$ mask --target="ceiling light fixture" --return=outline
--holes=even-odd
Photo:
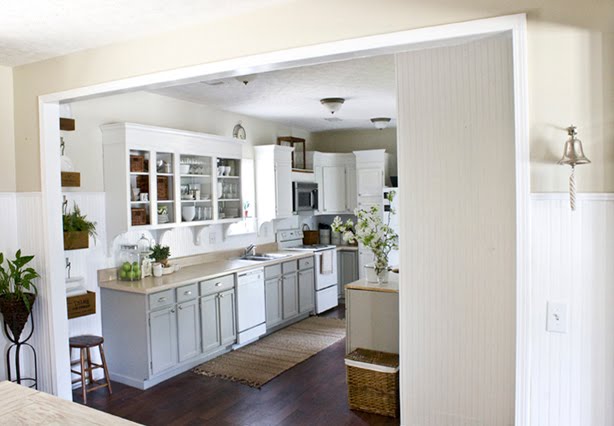
[[[371,118],[370,121],[372,122],[376,129],[381,130],[387,127],[389,123],[391,120],[391,118],[385,117],[377,117],[375,118]]]
[[[321,104],[330,111],[331,114],[334,114],[339,111],[339,110],[346,100],[342,98],[324,98],[320,100]]]
[[[257,78],[257,75],[256,74],[253,74],[249,75],[239,76],[235,77],[236,80],[242,83],[246,86],[255,79]]]

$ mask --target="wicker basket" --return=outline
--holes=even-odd
[[[169,196],[169,177],[167,176],[158,176],[157,179],[157,196],[158,200],[162,200],[165,201],[170,199]]]
[[[130,155],[130,172],[145,172],[145,157],[142,155]]]
[[[131,208],[131,218],[132,226],[146,225],[147,223],[147,212],[145,208]]]
[[[399,359],[398,354],[386,353],[359,348],[345,357],[347,376],[349,405],[351,409],[393,417],[397,417],[399,413],[399,376],[398,371]]]

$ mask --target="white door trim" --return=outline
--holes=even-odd
[[[172,81],[185,82],[265,71],[402,51],[417,43],[438,42],[459,37],[466,37],[506,31],[511,31],[513,37],[516,150],[517,226],[517,339],[516,362],[516,425],[528,425],[529,401],[528,379],[530,368],[528,330],[530,305],[529,288],[530,246],[529,242],[530,230],[529,203],[530,191],[529,174],[528,103],[526,18],[524,14],[513,15],[431,27],[327,43],[187,67],[68,90],[39,97],[41,123],[40,142],[44,215],[43,221],[46,261],[45,277],[55,291],[46,313],[47,332],[52,337],[51,346],[47,352],[52,357],[54,392],[67,399],[71,399],[67,348],[67,324],[63,294],[59,294],[59,283],[63,284],[62,256],[63,252],[61,234],[59,230],[61,197],[59,186],[60,156],[57,148],[58,132],[50,123],[57,123],[59,115],[57,103],[124,91],[153,87]]]

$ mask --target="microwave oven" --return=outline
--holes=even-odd
[[[293,211],[296,213],[307,211],[314,211],[318,209],[318,184],[310,182],[293,182]]]

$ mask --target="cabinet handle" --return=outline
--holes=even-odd
[[[190,290],[186,291],[185,290],[184,295],[191,295],[192,293],[192,291]]]
[[[165,302],[167,299],[167,297],[160,297],[158,300],[159,303]]]
[[[174,308],[170,310],[170,313],[175,313],[176,311]]]
[[[221,287],[222,285],[222,283],[220,282],[218,282],[216,283],[215,284],[216,287]]]

